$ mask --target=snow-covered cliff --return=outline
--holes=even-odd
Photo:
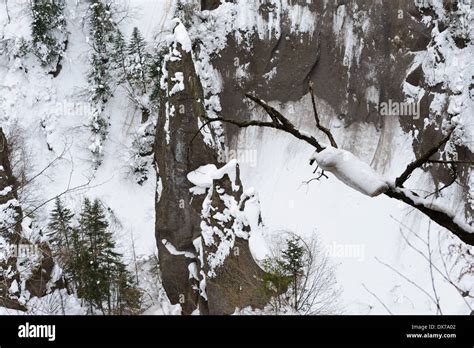
[[[193,65],[202,86],[202,104],[208,116],[242,120],[267,119],[266,113],[244,97],[245,92],[254,94],[270,103],[302,130],[326,141],[322,132],[317,131],[307,83],[313,82],[321,123],[331,130],[340,148],[364,161],[380,179],[392,183],[412,161],[444,137],[447,127],[458,126],[449,143],[435,159],[453,163],[431,163],[414,172],[405,186],[455,212],[460,220],[472,223],[474,179],[472,174],[473,148],[473,12],[471,3],[459,1],[451,7],[441,0],[396,2],[267,0],[251,1],[231,1],[111,0],[117,25],[127,40],[137,26],[147,42],[147,50],[155,57],[168,51],[179,16],[185,32],[174,35],[184,48],[192,53]],[[28,240],[47,242],[46,232],[54,197],[60,195],[77,212],[84,197],[99,198],[105,206],[118,246],[131,268],[140,263],[141,286],[152,295],[145,305],[151,313],[180,313],[179,291],[170,301],[149,275],[150,259],[163,239],[155,239],[155,229],[170,233],[172,227],[187,237],[183,245],[193,245],[180,225],[201,228],[187,213],[172,226],[155,224],[155,218],[165,216],[155,200],[163,194],[163,182],[189,188],[193,183],[159,179],[154,170],[161,174],[165,164],[154,163],[152,152],[157,118],[161,144],[169,144],[171,134],[181,134],[185,140],[194,136],[177,132],[191,125],[185,124],[170,131],[173,110],[160,113],[152,106],[149,120],[143,121],[143,105],[151,105],[149,93],[133,99],[126,86],[114,85],[103,112],[108,124],[106,137],[98,139],[90,129],[95,106],[90,101],[89,71],[92,46],[88,18],[91,1],[66,1],[67,45],[58,76],[49,73],[32,53],[22,54],[23,43],[31,39],[31,14],[27,1],[0,0],[0,127],[15,144],[11,162],[15,175],[26,183],[18,192],[18,199],[26,213],[33,211]],[[243,188],[253,188],[261,209],[261,221],[251,224],[250,249],[257,259],[263,255],[273,237],[285,230],[308,238],[317,234],[337,269],[337,280],[343,290],[341,307],[345,313],[386,314],[385,305],[395,314],[438,313],[437,300],[444,314],[464,314],[472,312],[474,286],[471,259],[465,257],[470,247],[408,205],[384,196],[368,197],[348,187],[329,172],[316,181],[313,167],[308,164],[315,148],[277,130],[252,127],[240,129],[232,125],[215,123],[200,132],[205,144],[214,150],[218,164],[238,160]],[[183,80],[183,68],[157,84],[172,83],[163,102],[184,103],[179,92],[193,83]],[[193,273],[186,265],[178,276],[172,262],[164,276],[188,281]],[[76,296],[68,296],[69,313],[85,312]],[[384,113],[383,107],[414,104],[413,110]],[[186,164],[186,172],[177,171],[182,177],[205,164],[201,159]],[[32,310],[53,311],[35,298],[25,305]],[[172,192],[161,204],[194,197]],[[99,166],[91,149],[100,149],[101,162]],[[173,161],[171,154],[158,160]],[[167,206],[168,215],[177,207]]]

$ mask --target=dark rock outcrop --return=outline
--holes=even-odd
[[[166,67],[168,76],[173,78],[176,72],[182,72],[184,77],[184,91],[170,95],[174,83],[169,78],[165,92],[161,95],[160,112],[157,126],[156,139],[155,157],[159,178],[159,185],[162,189],[157,198],[156,211],[156,233],[163,284],[171,303],[180,303],[184,313],[190,314],[199,307],[199,296],[192,288],[189,279],[189,263],[196,261],[181,254],[174,255],[165,245],[164,241],[180,252],[195,253],[192,241],[200,235],[200,213],[202,200],[194,199],[189,190],[193,185],[187,181],[186,175],[197,167],[210,163],[217,163],[215,151],[205,143],[199,134],[198,118],[204,114],[203,97],[199,81],[195,73],[191,55],[179,46],[177,48],[181,56],[180,60],[167,62]]]
[[[209,314],[229,314],[234,313],[236,308],[243,308],[249,306],[256,308],[262,308],[268,301],[264,294],[261,280],[264,273],[255,262],[249,248],[248,239],[252,231],[244,212],[249,196],[244,193],[238,165],[230,169],[231,173],[225,174],[220,178],[214,180],[203,207],[203,238],[202,243],[203,253],[202,268],[206,277],[206,293],[208,301]]]
[[[17,197],[18,184],[13,174],[10,161],[10,152],[8,143],[1,127],[0,130],[0,214],[2,218],[0,222],[0,306],[16,310],[27,311],[25,305],[21,303],[20,298],[25,290],[28,294],[26,299],[30,296],[42,297],[55,289],[64,287],[60,279],[49,288],[48,284],[51,280],[55,264],[49,247],[45,242],[35,246],[28,240],[23,237],[22,225],[23,213]],[[23,256],[22,252],[28,253]]]
[[[272,1],[263,1],[259,11],[262,18],[281,16],[280,35],[261,39],[257,34],[253,34],[250,48],[237,42],[233,34],[228,36],[228,45],[211,61],[223,77],[224,85],[223,91],[220,95],[224,115],[237,113],[242,117],[248,117],[248,107],[243,101],[244,92],[254,92],[265,100],[296,101],[308,92],[308,80],[314,81],[316,95],[330,104],[347,124],[354,122],[371,122],[381,126],[383,120],[367,94],[367,88],[376,87],[380,92],[379,99],[403,100],[400,87],[405,77],[402,73],[413,60],[407,53],[422,50],[428,45],[430,33],[424,25],[411,15],[418,12],[415,4],[409,1],[393,1],[385,3],[377,3],[352,0],[331,2],[294,0],[288,3],[306,8],[315,16],[314,30],[302,32],[294,31],[294,25],[289,18],[289,13],[275,7]],[[228,63],[234,61],[237,56],[240,66],[248,64],[246,79],[236,80],[236,65]],[[263,77],[275,68],[275,75],[270,79]],[[347,40],[345,48],[342,44],[349,32],[353,41]]]
[[[21,282],[20,275],[17,269],[17,257],[10,255],[11,246],[18,245],[21,240],[21,224],[19,219],[22,215],[21,208],[18,203],[16,193],[17,183],[13,175],[10,163],[10,153],[8,143],[1,127],[0,130],[0,213],[2,217],[0,221],[0,302],[0,306],[17,310],[27,310],[24,306],[17,301],[20,294],[20,286]],[[17,284],[18,291],[11,290],[12,284]]]
[[[198,279],[192,275],[191,268],[199,262],[194,243],[201,235],[201,212],[205,195],[193,195],[189,190],[194,186],[187,178],[187,174],[202,166],[218,163],[216,145],[218,141],[210,129],[200,131],[200,123],[205,114],[203,90],[195,69],[190,47],[183,47],[182,42],[174,41],[165,59],[164,76],[156,136],[155,160],[158,174],[158,184],[156,210],[156,234],[163,285],[171,302],[181,304],[183,314],[190,314],[198,309],[201,314],[228,314],[233,312],[233,302],[226,303],[226,293],[235,289],[235,282],[225,291],[213,293],[207,302],[200,294],[199,284],[202,276],[198,270]],[[258,266],[248,258],[249,253],[244,253],[245,259],[238,257],[239,262],[245,263],[245,272],[251,272]],[[181,39],[185,30],[183,25],[179,23],[176,30],[181,30],[175,36]],[[206,140],[202,134],[209,131],[209,135]],[[226,288],[227,280],[220,285]],[[249,247],[242,245],[242,251]],[[253,303],[249,300],[246,305]]]

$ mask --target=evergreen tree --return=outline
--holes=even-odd
[[[132,273],[128,271],[123,264],[119,264],[116,271],[116,279],[114,291],[114,314],[120,315],[127,314],[138,314],[141,307],[141,303],[142,293],[138,287],[138,285],[133,279]]]
[[[200,3],[192,0],[177,0],[176,2],[175,17],[179,18],[186,28],[188,28],[192,25],[192,21],[194,13],[200,11]]]
[[[161,91],[161,86],[162,68],[164,59],[164,55],[159,52],[152,58],[150,63],[149,70],[149,76],[152,85],[149,99],[154,109],[157,109],[159,106],[159,99]]]
[[[117,31],[114,38],[113,43],[113,51],[111,55],[112,63],[112,69],[116,72],[117,78],[117,83],[120,84],[126,82],[127,74],[127,46],[125,40],[121,31]]]
[[[278,313],[287,306],[298,312],[301,308],[301,301],[305,301],[307,290],[304,285],[306,277],[305,270],[308,265],[307,260],[310,256],[310,251],[302,245],[302,241],[299,237],[293,236],[286,240],[285,246],[280,255],[264,259],[262,265],[265,272],[263,279],[263,292],[264,296],[273,298],[270,303],[274,310]]]
[[[119,31],[113,19],[111,4],[102,0],[93,0],[89,10],[89,29],[90,43],[92,47],[92,52],[90,56],[90,68],[88,74],[88,78],[90,93],[90,99],[95,108],[94,113],[91,115],[89,125],[92,132],[92,136],[90,150],[96,157],[94,160],[98,166],[101,161],[102,145],[107,135],[108,121],[108,117],[103,114],[106,104],[112,95],[112,91],[113,77],[111,73],[112,64],[110,59],[113,51],[113,43],[115,35]]]
[[[76,292],[79,297],[83,297],[85,290],[85,280],[88,273],[90,262],[90,258],[87,250],[87,246],[85,241],[84,236],[81,230],[77,228],[72,230],[71,238],[72,254],[67,263],[66,268],[68,272],[67,273],[73,285]]]
[[[154,49],[153,54],[150,59],[148,70],[151,87],[150,98],[149,98],[153,108],[158,109],[160,103],[159,99],[161,92],[161,81],[163,74],[162,69],[164,61],[165,56],[168,51],[168,47],[158,47]]]
[[[137,90],[139,95],[143,95],[147,93],[147,87],[149,75],[148,69],[151,59],[151,55],[147,52],[146,43],[142,35],[136,26],[133,30],[128,48],[128,74],[127,78],[135,90]]]
[[[32,38],[32,45],[34,54],[38,57],[42,65],[46,66],[57,63],[63,57],[67,38],[67,24],[64,16],[65,0],[32,0],[31,4],[32,22],[31,26]]]
[[[87,197],[84,201],[83,208],[80,217],[80,229],[83,236],[81,246],[83,253],[83,258],[82,262],[87,265],[83,279],[82,286],[79,290],[79,295],[88,302],[91,309],[95,307],[103,310],[103,301],[107,291],[106,276],[105,272],[101,269],[102,264],[98,261],[102,256],[101,254],[106,233],[108,225],[103,212],[98,201],[91,202]]]
[[[91,53],[91,66],[88,75],[88,80],[90,88],[91,94],[91,102],[96,105],[102,110],[109,99],[111,95],[111,91],[110,82],[111,81],[110,66],[108,62],[108,58],[104,59],[102,55],[95,52]]]
[[[95,51],[101,54],[107,53],[108,49],[113,41],[117,28],[115,21],[113,20],[111,4],[103,0],[93,0],[90,6],[89,25],[89,33],[91,37],[91,42]]]
[[[148,92],[150,80],[149,68],[151,63],[151,56],[148,52],[146,47],[147,45],[140,31],[135,27],[133,30],[128,46],[126,43],[121,32],[117,32],[114,39],[114,48],[112,56],[112,67],[116,74],[118,84],[122,84],[127,92],[129,99],[133,101],[142,112],[142,124],[148,120],[150,113],[148,102],[145,97]]]
[[[282,252],[282,265],[283,269],[286,273],[292,280],[291,284],[293,289],[293,296],[294,300],[293,307],[297,311],[299,308],[298,300],[299,298],[298,290],[299,292],[299,280],[303,273],[304,265],[305,265],[303,259],[305,252],[304,248],[301,244],[301,241],[298,237],[294,236],[286,240],[286,248]]]
[[[108,229],[109,225],[104,210],[100,201],[96,200],[92,203],[89,199],[85,199],[80,218],[80,229],[84,238],[80,249],[84,250],[83,257],[81,261],[83,265],[87,265],[81,281],[82,285],[80,294],[89,304],[91,308],[97,308],[110,314],[118,311],[118,307],[122,312],[131,299],[124,292],[130,292],[138,293],[137,289],[131,282],[131,273],[127,270],[120,254],[116,252],[116,248],[112,233]]]
[[[109,57],[112,51],[114,35],[118,30],[115,23],[112,18],[111,5],[100,0],[95,0],[90,6],[89,28],[90,40],[93,52],[90,58],[90,70],[88,76],[89,83],[91,90],[91,101],[95,104],[105,104],[111,96],[111,77],[110,70],[111,66]]]
[[[122,255],[117,252],[115,242],[109,228],[109,223],[101,202],[97,200],[91,202],[88,198],[84,199],[78,227],[74,227],[72,222],[74,215],[69,209],[65,207],[62,201],[58,198],[52,211],[49,226],[50,243],[55,256],[61,261],[59,265],[63,268],[67,288],[72,290],[87,303],[91,314],[98,310],[108,314],[137,314],[141,307],[141,298],[142,294],[134,280],[132,274],[126,267],[122,259]]]
[[[303,258],[304,254],[304,249],[301,243],[299,238],[295,237],[290,237],[286,243],[286,248],[282,252],[283,268],[291,275],[296,275],[300,274],[304,266]]]
[[[48,234],[50,243],[54,252],[61,258],[64,254],[69,252],[71,248],[71,237],[73,229],[72,222],[74,215],[68,208],[64,206],[62,201],[58,197],[55,202],[55,206],[50,215],[50,223],[48,224],[49,232]]]
[[[64,206],[62,202],[58,197],[55,202],[55,206],[50,215],[50,221],[48,225],[49,230],[48,234],[52,252],[60,266],[64,269],[63,277],[67,288],[70,290],[69,285],[72,278],[72,272],[71,268],[74,262],[74,256],[75,250],[73,244],[73,233],[74,229],[72,223],[74,215],[68,208]]]

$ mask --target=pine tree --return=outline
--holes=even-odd
[[[112,16],[111,5],[100,0],[94,0],[90,6],[89,27],[90,43],[92,47],[92,53],[90,57],[90,69],[88,75],[88,79],[91,92],[91,100],[94,104],[103,106],[108,101],[111,96],[111,89],[112,77],[110,73],[111,66],[109,58],[112,52],[114,36],[118,30]]]
[[[152,86],[149,99],[154,109],[158,109],[160,103],[159,98],[161,94],[161,88],[162,68],[164,60],[164,52],[158,51],[152,56],[149,66],[149,70],[148,68],[149,74],[150,82]]]
[[[89,254],[87,250],[87,245],[85,241],[84,235],[79,228],[74,228],[72,232],[71,237],[72,254],[68,261],[66,265],[67,274],[70,279],[73,286],[79,297],[83,297],[85,290],[85,279],[88,273],[89,268],[90,264],[90,258]]]
[[[119,31],[113,19],[111,5],[102,0],[94,0],[89,9],[89,29],[90,43],[92,47],[92,52],[90,56],[90,68],[88,74],[88,78],[90,93],[90,100],[95,109],[93,114],[91,115],[89,124],[92,134],[90,149],[95,156],[94,160],[98,166],[101,161],[102,145],[107,135],[108,121],[108,117],[104,115],[105,105],[112,96],[113,77],[111,73],[112,65],[110,57],[113,51],[113,43],[115,35]]]
[[[151,60],[151,55],[147,52],[146,43],[140,31],[135,27],[132,33],[129,44],[126,46],[123,36],[121,32],[117,32],[113,41],[114,49],[111,56],[112,62],[112,67],[116,74],[118,84],[122,84],[127,92],[129,99],[133,101],[142,113],[142,123],[146,122],[150,115],[150,109],[147,101],[145,97],[147,95],[150,81],[149,67]]]
[[[127,299],[131,301],[131,295],[125,296],[125,292],[138,293],[137,289],[131,281],[131,273],[127,270],[125,265],[122,260],[122,256],[116,250],[116,246],[112,234],[108,229],[109,225],[102,204],[98,199],[93,202],[85,198],[80,218],[80,229],[83,236],[83,241],[80,248],[84,251],[81,261],[83,265],[87,265],[81,280],[82,285],[80,294],[89,304],[92,312],[92,308],[97,308],[105,313],[112,314],[117,311],[118,306],[122,312],[126,306],[133,304],[121,299]]]
[[[103,0],[94,0],[90,6],[89,25],[90,26],[89,33],[91,37],[91,42],[95,51],[101,54],[107,53],[109,46],[113,41],[117,28],[115,21],[113,20],[111,4]]]
[[[177,0],[176,3],[175,17],[179,18],[186,28],[188,28],[192,25],[193,14],[199,11],[200,9],[200,3],[192,0]]]
[[[117,31],[113,40],[113,51],[111,55],[112,63],[112,69],[116,72],[117,78],[117,83],[121,84],[125,82],[127,77],[127,46],[125,40],[121,31]]]
[[[288,239],[286,247],[282,252],[282,266],[286,273],[292,280],[291,284],[293,288],[293,296],[294,300],[293,307],[297,311],[299,308],[298,300],[299,296],[298,291],[299,279],[302,274],[304,266],[303,258],[305,253],[304,247],[301,244],[301,240],[295,236]]]
[[[55,202],[55,206],[50,215],[50,221],[48,225],[48,235],[53,255],[63,270],[63,278],[67,289],[70,289],[70,284],[72,280],[72,274],[71,267],[74,261],[74,250],[72,242],[74,229],[72,223],[74,215],[68,208],[64,206],[62,202],[58,197]]]
[[[92,202],[86,198],[83,205],[83,209],[80,216],[80,227],[83,237],[82,247],[85,253],[82,261],[88,264],[80,291],[80,296],[84,298],[89,304],[91,309],[95,306],[103,311],[103,303],[107,290],[106,277],[105,273],[101,268],[101,264],[98,259],[102,257],[101,253],[108,223],[98,201]]]
[[[89,83],[91,90],[91,101],[95,104],[105,104],[111,96],[111,77],[110,70],[111,66],[109,56],[111,55],[114,36],[118,30],[112,17],[110,4],[107,4],[99,0],[95,0],[90,6],[89,29],[90,41],[93,51],[90,58],[90,70],[88,76]]]
[[[274,309],[277,314],[283,309],[288,306],[292,307],[297,313],[301,308],[300,300],[304,300],[301,295],[307,290],[304,287],[305,268],[307,265],[306,259],[308,256],[308,250],[302,245],[302,241],[299,237],[293,236],[286,240],[285,247],[281,251],[281,255],[264,259],[262,265],[265,272],[263,276],[263,296],[272,298],[270,304]]]
[[[119,264],[116,271],[114,299],[114,314],[122,315],[125,314],[138,314],[141,307],[141,303],[142,293],[138,287],[138,285],[133,279],[132,273],[128,271],[123,264]]]
[[[50,215],[50,223],[48,224],[49,232],[48,234],[50,243],[53,251],[60,259],[68,255],[64,255],[65,253],[68,254],[71,248],[71,237],[73,229],[72,222],[74,215],[68,208],[64,206],[62,201],[58,197],[55,202],[55,206]]]
[[[64,0],[31,0],[31,6],[32,22],[31,27],[33,52],[39,59],[42,65],[46,66],[57,63],[61,59],[64,54],[65,47],[65,43],[67,39],[67,25],[64,13],[65,4]]]
[[[142,35],[136,26],[133,30],[127,52],[128,54],[128,74],[127,78],[136,91],[137,90],[139,95],[143,95],[147,93],[148,75],[149,77],[148,69],[151,58],[150,54],[147,52],[146,43]]]

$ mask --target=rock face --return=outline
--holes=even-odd
[[[55,264],[49,246],[43,243],[35,245],[23,237],[22,223],[23,213],[16,193],[18,185],[11,169],[9,145],[1,127],[0,130],[0,213],[2,217],[0,225],[0,306],[12,309],[27,311],[22,302],[31,296],[42,297],[54,289],[63,288],[62,282],[58,281],[53,284],[49,284]],[[31,255],[22,255],[22,251],[31,253]]]
[[[156,212],[156,234],[163,284],[169,298],[173,304],[180,303],[184,314],[190,314],[198,308],[201,314],[223,314],[232,313],[235,308],[230,309],[230,305],[224,305],[223,293],[212,294],[208,303],[200,293],[199,284],[203,285],[200,273],[192,269],[199,263],[194,243],[201,235],[201,212],[205,195],[193,195],[189,190],[194,186],[187,178],[188,173],[204,165],[217,164],[217,141],[211,128],[200,130],[200,125],[205,114],[204,99],[201,83],[195,71],[189,39],[183,25],[178,23],[174,31],[174,39],[166,56],[163,71],[162,87],[163,91],[160,104],[160,112],[157,126],[155,156],[158,174],[158,182]],[[245,263],[252,263],[247,253]],[[253,263],[252,268],[258,267]]]
[[[1,127],[0,129],[0,214],[5,218],[1,218],[0,229],[0,305],[7,308],[21,310],[26,310],[26,308],[18,302],[19,290],[19,286],[21,282],[20,275],[17,268],[17,257],[9,257],[8,248],[21,242],[21,223],[18,222],[18,218],[22,216],[22,212],[16,197],[15,189],[17,185],[16,181],[12,173],[9,157],[10,154],[7,140]],[[17,284],[18,290],[11,291],[12,284]]]
[[[316,96],[330,106],[344,128],[357,124],[373,124],[380,135],[372,166],[383,165],[388,148],[395,146],[390,140],[396,126],[413,135],[413,149],[416,156],[423,154],[435,143],[443,138],[441,123],[458,115],[455,111],[449,112],[448,106],[457,93],[460,100],[468,100],[474,84],[467,82],[463,92],[453,90],[452,83],[430,77],[442,75],[443,64],[457,64],[449,61],[438,38],[443,35],[448,36],[447,44],[465,50],[471,39],[460,35],[459,24],[470,10],[462,10],[456,1],[413,1],[367,2],[356,0],[320,1],[291,0],[283,1],[263,0],[256,4],[235,0],[220,4],[219,8],[211,1],[202,1],[203,10],[210,10],[195,18],[194,27],[202,26],[215,33],[225,33],[225,40],[209,55],[210,63],[222,81],[218,93],[222,116],[247,119],[253,114],[252,105],[245,101],[244,94],[250,92],[268,101],[288,102],[301,100],[308,92],[308,82],[313,81]],[[380,112],[380,105],[390,101],[401,103],[411,97],[410,91],[415,91],[419,100],[419,116],[387,117]],[[452,180],[452,170],[447,166],[433,166],[429,169],[436,184],[440,186]],[[458,179],[465,184],[464,197],[467,203],[470,198],[468,184],[471,168],[461,164],[457,169]],[[456,144],[456,152],[463,161],[473,161],[473,153],[465,146]],[[235,126],[225,125],[227,142],[231,147],[239,131]],[[199,30],[194,39],[203,42],[206,30]],[[197,44],[197,51],[206,52],[210,43]],[[466,215],[472,216],[472,205],[465,203]],[[356,141],[350,133],[346,138],[348,145]],[[423,52],[424,64],[418,57]]]
[[[248,116],[248,107],[242,102],[244,92],[252,92],[267,100],[277,100],[281,102],[296,101],[308,92],[308,81],[314,81],[316,95],[330,104],[346,123],[357,122],[373,122],[381,125],[383,121],[376,108],[378,102],[386,99],[403,100],[401,86],[405,78],[404,73],[413,60],[408,53],[425,49],[429,41],[430,32],[419,20],[421,16],[413,1],[382,3],[370,3],[353,0],[329,2],[323,1],[308,2],[303,0],[288,1],[288,6],[277,6],[274,1],[268,0],[258,5],[258,18],[263,21],[278,18],[272,26],[268,23],[270,35],[255,32],[249,34],[249,38],[244,45],[232,31],[228,36],[226,47],[211,61],[223,78],[221,101],[224,114],[236,109],[243,115]],[[235,72],[239,66],[245,66],[246,73],[243,78]],[[239,64],[228,64],[237,58]]]
[[[212,186],[208,189],[207,196],[203,204],[203,212],[202,237],[200,241],[203,252],[200,261],[205,279],[206,288],[206,294],[208,301],[209,314],[232,314],[236,308],[243,308],[249,306],[260,309],[267,301],[263,293],[263,288],[260,281],[264,272],[256,265],[249,248],[248,240],[251,232],[250,224],[245,213],[246,203],[250,198],[249,194],[244,194],[238,165],[230,167],[230,172],[225,174],[220,178],[214,180]]]

